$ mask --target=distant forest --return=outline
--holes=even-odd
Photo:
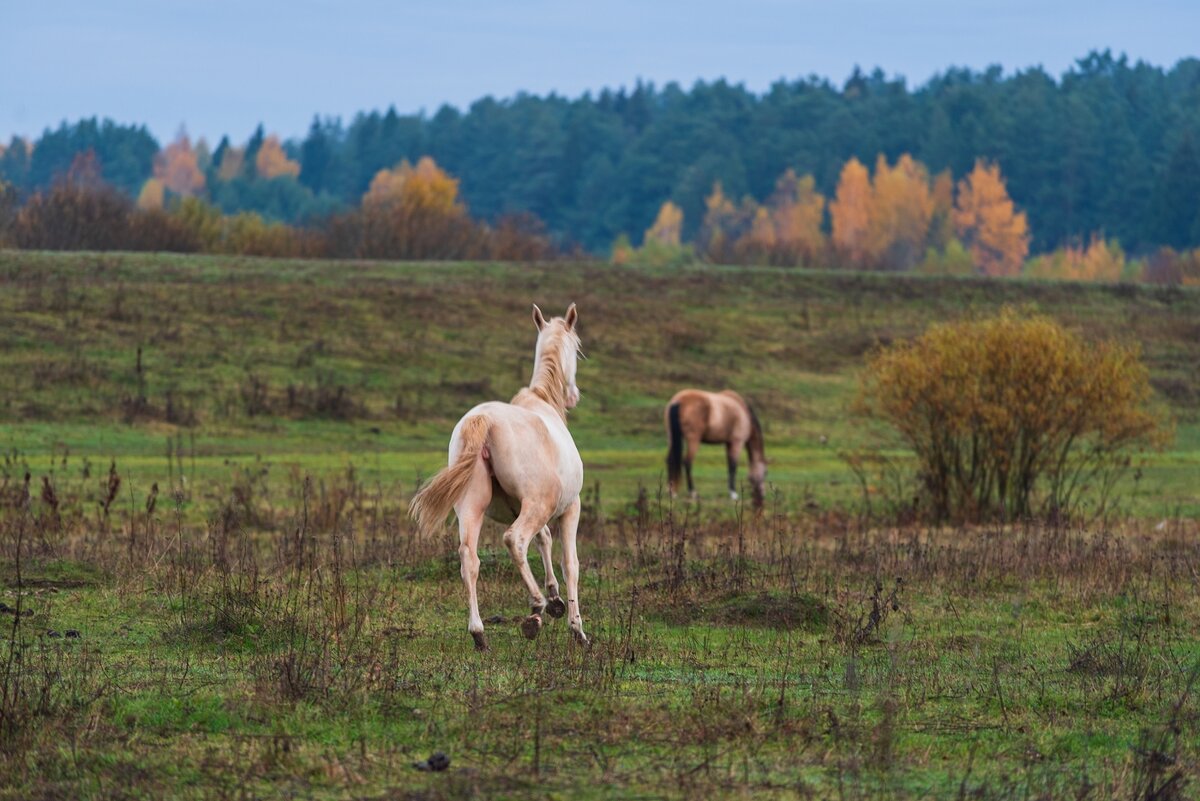
[[[1044,252],[1098,235],[1116,240],[1131,255],[1166,245],[1180,250],[1200,246],[1200,59],[1185,59],[1167,70],[1105,52],[1091,52],[1058,80],[1037,67],[1006,76],[998,66],[981,72],[953,68],[915,89],[878,71],[856,72],[840,87],[821,77],[778,82],[761,95],[725,81],[656,87],[646,83],[577,97],[519,95],[505,101],[484,97],[464,112],[445,105],[433,115],[362,112],[351,121],[315,118],[305,138],[280,142],[259,127],[247,140],[191,143],[197,175],[166,179],[167,203],[175,186],[199,195],[227,214],[252,210],[271,220],[299,224],[356,207],[380,171],[427,156],[459,182],[459,196],[475,218],[488,222],[520,213],[535,215],[557,241],[605,254],[622,233],[638,242],[668,199],[682,211],[682,239],[694,240],[706,215],[705,201],[718,181],[726,198],[767,198],[786,169],[815,178],[815,190],[831,198],[849,158],[872,165],[881,153],[891,163],[907,153],[934,173],[948,169],[956,178],[970,173],[978,158],[999,166],[1014,204],[1027,215],[1032,252]],[[164,147],[143,127],[90,119],[48,130],[32,142],[15,138],[0,152],[0,178],[27,198],[66,174],[80,153],[92,150],[104,181],[137,198],[153,176],[162,176]]]

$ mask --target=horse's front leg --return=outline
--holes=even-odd
[[[739,441],[735,440],[727,443],[728,487],[731,500],[738,500],[737,486],[736,479],[738,467],[739,456],[743,443]]]

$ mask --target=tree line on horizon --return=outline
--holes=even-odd
[[[144,128],[88,119],[44,132],[35,142],[15,138],[0,152],[0,175],[23,199],[48,190],[84,152],[94,152],[102,178],[146,208],[169,207],[185,198],[199,198],[224,214],[257,213],[268,223],[310,224],[358,209],[379,173],[428,158],[459,181],[459,198],[474,218],[486,224],[516,213],[536,217],[559,244],[576,243],[592,253],[605,253],[649,226],[666,200],[681,212],[680,238],[711,254],[709,217],[714,185],[738,216],[744,198],[772,198],[783,175],[805,176],[812,194],[834,199],[847,164],[919,164],[930,176],[969,176],[979,161],[1002,168],[1007,195],[1027,219],[1028,247],[1035,256],[1085,249],[1098,240],[1141,256],[1165,246],[1184,251],[1200,242],[1200,59],[1186,59],[1167,69],[1093,51],[1057,80],[1038,68],[1006,76],[998,67],[980,72],[949,70],[914,89],[881,73],[856,72],[840,87],[818,78],[779,82],[760,95],[723,81],[657,88],[651,84],[577,97],[519,95],[509,100],[481,99],[464,112],[446,105],[432,115],[364,112],[349,122],[316,118],[304,139],[284,141],[259,128],[244,142],[192,143],[184,134],[162,148]],[[836,240],[832,201],[819,222],[824,236]],[[936,199],[946,197],[934,180],[929,187]],[[764,237],[769,226],[745,222]]]
[[[718,181],[705,201],[705,212],[694,241],[685,247],[683,240],[684,212],[671,201],[665,202],[644,237],[640,256],[651,261],[683,260],[697,255],[710,262],[814,267],[828,265],[852,269],[903,271],[1004,277],[1019,275],[1025,265],[1030,239],[1026,217],[1010,200],[999,168],[980,159],[956,187],[949,170],[932,177],[924,165],[905,153],[892,165],[880,154],[872,173],[853,156],[842,168],[834,197],[828,200],[817,189],[812,175],[797,176],[789,167],[777,180],[771,195],[762,203],[747,195],[734,204]],[[635,253],[627,239],[621,239],[613,250],[616,261],[629,261]],[[827,211],[830,222],[828,236],[823,228]]]

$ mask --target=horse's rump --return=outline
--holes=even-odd
[[[409,514],[417,520],[420,531],[427,535],[444,522],[448,514],[465,491],[477,461],[483,453],[492,423],[488,415],[476,414],[464,420],[459,431],[459,440],[462,446],[457,459],[437,473],[412,499],[409,506]]]

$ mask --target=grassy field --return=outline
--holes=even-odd
[[[367,264],[151,256],[0,253],[0,601],[0,798],[872,798],[1194,798],[1200,790],[1200,485],[1200,292],[725,268],[658,271],[600,265]],[[895,525],[866,517],[860,489],[840,454],[862,447],[894,447],[847,411],[863,356],[874,344],[916,334],[932,321],[991,311],[1007,304],[1040,309],[1086,335],[1140,342],[1176,441],[1126,484],[1117,511],[1084,525],[935,528]],[[555,311],[578,301],[585,352],[578,380],[585,396],[571,423],[584,456],[588,487],[581,533],[582,613],[594,647],[578,648],[556,620],[532,643],[519,636],[524,594],[495,528],[485,534],[480,599],[493,650],[474,652],[451,532],[419,539],[403,516],[413,485],[440,465],[449,426],[476,401],[511,395],[528,377],[533,337],[529,300]],[[762,519],[719,500],[724,473],[719,451],[702,454],[700,508],[662,502],[662,401],[685,384],[739,387],[755,400],[765,424],[774,492]],[[413,767],[439,750],[451,758],[444,773]]]
[[[481,400],[509,397],[529,379],[534,331],[528,313],[531,300],[560,313],[571,300],[579,303],[585,353],[578,380],[585,396],[570,425],[607,510],[626,508],[641,485],[656,493],[663,479],[663,404],[680,386],[735,387],[753,399],[766,430],[771,482],[788,505],[859,503],[861,492],[841,455],[852,449],[877,446],[876,433],[848,412],[864,354],[876,344],[918,334],[931,321],[993,311],[1004,305],[1039,309],[1092,339],[1111,337],[1141,343],[1166,412],[1177,420],[1177,438],[1168,452],[1151,455],[1139,483],[1122,486],[1126,512],[1157,518],[1200,513],[1200,338],[1200,293],[1191,291],[734,268],[696,268],[662,271],[594,265],[379,264],[132,255],[0,253],[0,437],[13,458],[43,470],[64,453],[105,467],[112,457],[140,491],[169,478],[167,455],[184,455],[186,475],[199,482],[198,493],[226,483],[232,465],[279,479],[291,470],[325,475],[352,466],[363,479],[405,492],[443,463],[448,431],[463,412]],[[701,494],[719,500],[724,480],[723,455],[716,448],[702,453],[697,470]]]

